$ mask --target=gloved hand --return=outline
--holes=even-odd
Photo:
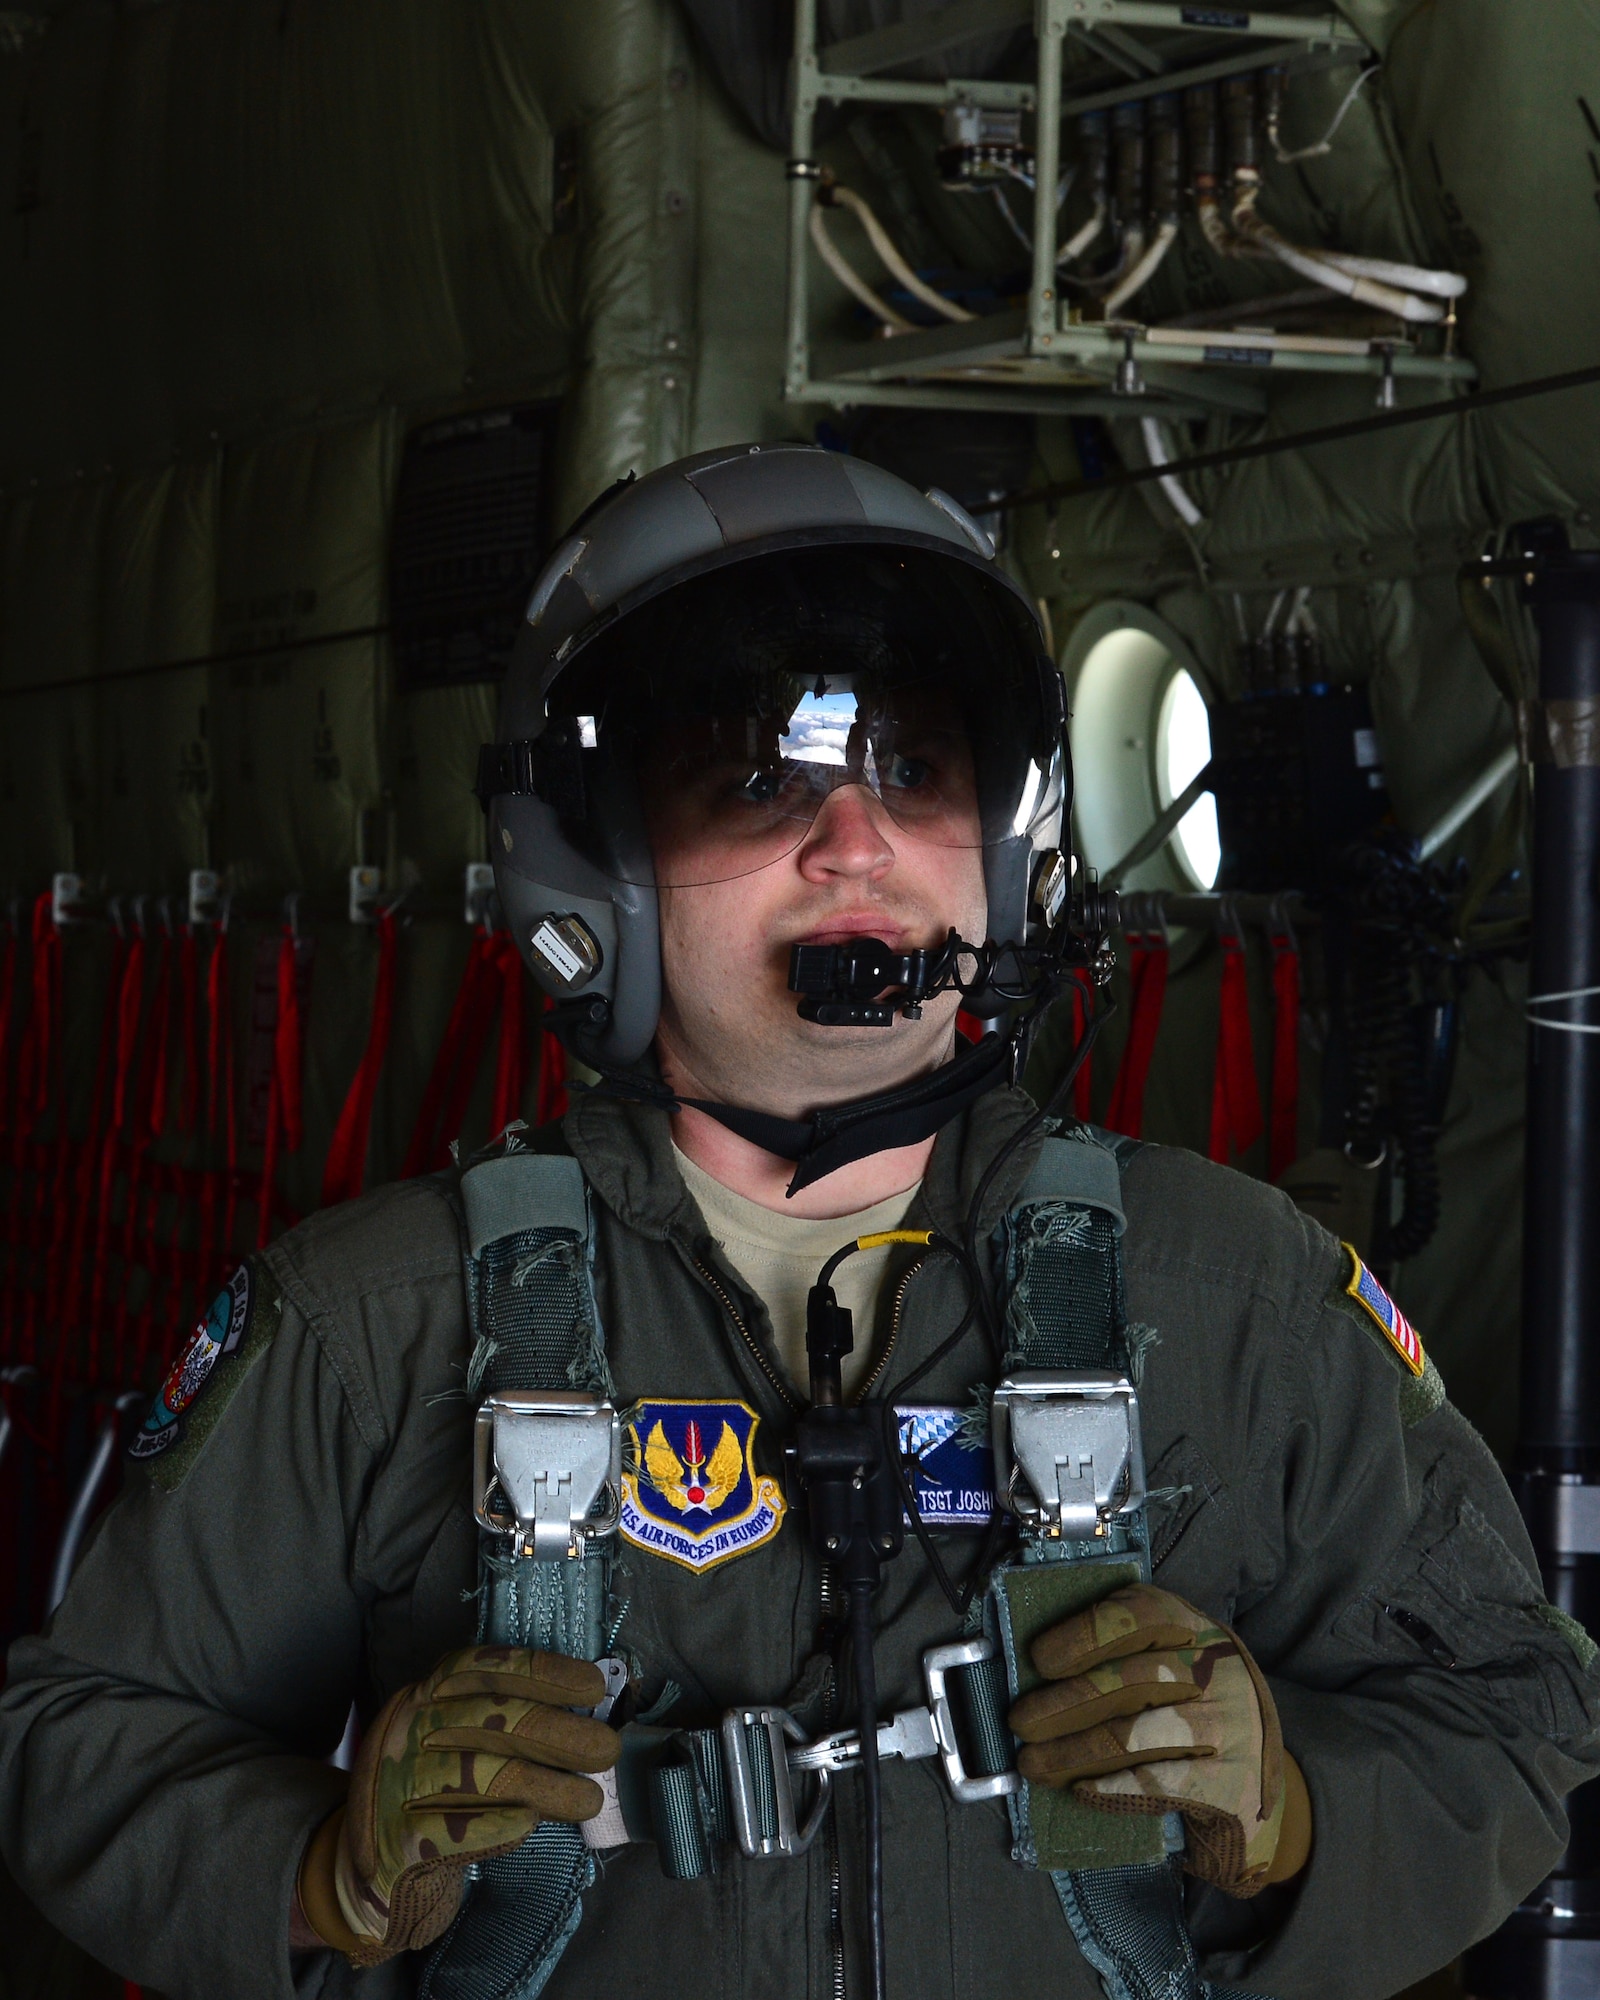
[[[598,1705],[605,1691],[602,1673],[590,1662],[510,1647],[478,1646],[448,1654],[425,1680],[396,1694],[378,1716],[358,1750],[346,1806],[320,1827],[308,1845],[298,1878],[301,1909],[312,1930],[362,1967],[426,1945],[442,1935],[459,1907],[464,1866],[518,1846],[541,1819],[578,1823],[595,1816],[604,1804],[601,1788],[582,1772],[603,1772],[615,1765],[620,1746],[616,1730],[571,1710]]]
[[[1304,1780],[1284,1749],[1275,1704],[1260,1671],[1235,1634],[1174,1595],[1152,1586],[1132,1584],[1060,1622],[1034,1639],[1030,1657],[1046,1683],[1021,1697],[1010,1711],[1011,1728],[1024,1743],[1018,1767],[1031,1782],[1072,1790],[1083,1802],[1107,1812],[1182,1813],[1188,1834],[1186,1868],[1233,1895],[1242,1897],[1299,1872],[1309,1853],[1311,1820]]]

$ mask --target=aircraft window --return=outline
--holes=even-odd
[[[1208,709],[1193,676],[1181,666],[1174,673],[1163,696],[1156,734],[1156,772],[1161,804],[1164,809],[1187,786],[1211,758],[1211,742]],[[1208,889],[1215,883],[1220,863],[1220,841],[1215,798],[1209,793],[1203,795],[1179,823],[1173,838],[1173,848],[1199,888]]]
[[[1203,671],[1180,634],[1144,604],[1119,600],[1100,605],[1084,616],[1070,638],[1062,663],[1067,688],[1074,769],[1074,823],[1078,850],[1091,866],[1105,873],[1120,861],[1210,758],[1210,735]],[[1121,887],[1138,890],[1211,888],[1219,871],[1220,847],[1214,801],[1205,794],[1163,848],[1129,871]]]

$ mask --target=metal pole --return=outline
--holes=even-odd
[[[1037,35],[1038,44],[1037,109],[1035,124],[1035,194],[1033,236],[1033,266],[1030,299],[1030,334],[1033,347],[1048,353],[1052,349],[1058,321],[1056,297],[1056,263],[1060,153],[1061,70],[1066,26],[1066,0],[1038,0]]]
[[[1570,551],[1559,528],[1536,524],[1523,532],[1529,560],[1522,588],[1539,633],[1539,698],[1549,722],[1569,724],[1566,744],[1535,770],[1524,1229],[1521,1407],[1514,1482],[1550,1599],[1591,1631],[1600,1630],[1600,1232],[1592,1222],[1600,1191],[1600,774],[1591,721],[1600,703],[1600,553]],[[1551,1875],[1468,1961],[1467,1988],[1481,2000],[1580,2000],[1600,1993],[1600,1784],[1590,1783],[1571,1796],[1569,1846]]]
[[[816,0],[796,0],[792,89],[794,93],[788,178],[788,282],[785,393],[789,398],[802,395],[810,380],[808,226],[819,170],[812,156],[818,75],[816,49]]]

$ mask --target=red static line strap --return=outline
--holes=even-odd
[[[240,1176],[232,1011],[228,950],[229,933],[224,925],[217,933],[207,973],[208,1040],[208,1134],[213,1141],[222,1136],[225,1165],[225,1201],[221,1241],[221,1267],[214,1267],[218,1277],[233,1261]],[[210,1284],[212,1275],[209,1271],[202,1284]],[[215,1181],[209,1184],[214,1198]]]
[[[1263,1119],[1252,1045],[1246,958],[1242,938],[1226,931],[1219,933],[1222,961],[1219,1018],[1208,1157],[1222,1165],[1243,1154],[1262,1135]]]
[[[439,1171],[449,1163],[451,1143],[461,1135],[480,1065],[481,1053],[491,1034],[503,992],[496,940],[485,933],[478,958],[469,1007],[462,1030],[461,1039],[426,1170]]]
[[[376,916],[378,956],[367,1042],[338,1118],[327,1156],[321,1194],[323,1206],[355,1198],[364,1185],[371,1126],[377,1090],[392,1028],[397,956],[397,925],[392,909],[381,909]]]
[[[115,997],[115,1053],[109,1115],[100,1150],[95,1242],[89,1310],[89,1379],[97,1379],[101,1333],[104,1325],[109,1270],[113,1187],[118,1154],[118,1138],[129,1118],[129,1084],[133,1076],[142,1004],[146,943],[142,930],[136,929],[123,960],[120,982]]]
[[[302,1046],[294,929],[286,923],[281,934],[277,967],[277,1004],[264,1152],[257,1202],[257,1248],[264,1248],[270,1237],[280,1133],[286,1150],[297,1151],[303,1136],[301,1109],[301,1068]]]
[[[1299,1062],[1298,1045],[1301,988],[1300,957],[1294,938],[1286,932],[1271,935],[1274,1006],[1274,1026],[1269,1143],[1269,1176],[1275,1183],[1298,1157]]]
[[[557,1121],[565,1116],[568,1108],[568,1095],[566,1085],[566,1051],[554,1033],[542,1024],[539,1030],[539,1077],[535,1116],[536,1123],[540,1125]],[[542,1015],[552,1004],[541,991],[539,996],[539,1010]]]
[[[6,1130],[9,1116],[11,1070],[9,1062],[11,1031],[16,1009],[16,992],[19,961],[18,940],[14,926],[8,926],[3,953],[0,957],[0,1133]]]
[[[500,933],[494,942],[501,987],[500,1028],[490,1122],[490,1135],[497,1136],[521,1116],[529,1069],[524,1006],[525,973],[522,959],[509,933]]]
[[[410,1178],[433,1170],[448,1156],[439,1132],[447,1099],[453,1096],[454,1074],[464,1061],[469,1027],[481,1008],[480,990],[492,941],[488,931],[474,929],[463,972],[441,1042],[436,1053],[401,1169],[401,1178]]]
[[[157,1318],[175,1316],[179,1281],[173,1258],[160,1252],[157,1233],[162,1189],[151,1177],[148,1150],[165,1131],[170,1097],[172,1022],[175,999],[181,1012],[181,940],[164,928],[161,940],[158,977],[152,1012],[145,1097],[136,1137],[135,1161],[129,1191],[129,1214],[136,1224],[125,1271],[125,1292],[136,1248],[145,1244],[149,1281],[135,1322],[136,1346],[128,1381],[139,1385],[153,1343]],[[175,1216],[169,1235],[169,1252],[176,1249],[177,1223]]]
[[[1106,1121],[1107,1128],[1134,1138],[1141,1136],[1145,1092],[1161,1021],[1169,967],[1169,948],[1166,938],[1158,932],[1133,939],[1130,972],[1132,990],[1129,1028]]]
[[[174,976],[174,943],[170,933],[164,930],[160,939],[156,988],[152,1006],[151,1025],[143,1082],[144,1088],[138,1130],[148,1142],[160,1137],[165,1128],[170,1082],[169,1058]]]
[[[194,926],[186,923],[181,930],[178,951],[178,977],[182,1066],[183,1070],[176,1128],[181,1134],[190,1135],[197,1130],[200,1098],[198,943]]]
[[[113,934],[112,953],[102,1009],[88,1126],[80,1152],[73,1201],[72,1243],[67,1259],[66,1290],[61,1317],[61,1343],[57,1359],[64,1357],[66,1340],[79,1328],[89,1261],[89,1229],[97,1219],[97,1195],[113,1097],[121,989],[129,946],[120,930]],[[90,1380],[95,1376],[92,1360],[96,1343],[94,1321],[87,1328],[91,1351]],[[62,1373],[58,1365],[53,1395]]]
[[[128,1335],[130,1320],[129,1293],[138,1247],[147,1238],[144,1211],[144,1156],[165,1119],[161,1095],[167,1075],[166,1046],[170,1029],[172,981],[172,938],[164,928],[158,940],[155,985],[140,1049],[127,1133],[132,1147],[127,1174],[121,1248],[121,1270],[115,1313],[113,1375],[116,1382],[131,1380]]]

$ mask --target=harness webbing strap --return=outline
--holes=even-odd
[[[1033,1173],[998,1234],[1006,1312],[1007,1369],[1129,1369],[1126,1308],[1119,1239],[1127,1223],[1121,1200],[1119,1154],[1136,1150],[1125,1143],[1115,1149],[1087,1135],[1046,1139]],[[1110,2000],[1213,2000],[1186,1929],[1177,1854],[1183,1843],[1179,1817],[1101,1814],[1069,1795],[1026,1784],[1009,1800],[1018,1855],[1048,1870],[1075,1938]],[[1026,1648],[1037,1631],[1122,1584],[1150,1578],[1147,1534],[1142,1509],[1117,1516],[1104,1543],[1087,1545],[1026,1535],[1021,1566],[996,1572],[987,1613],[998,1630],[1015,1695],[1037,1682]]]
[[[610,1391],[593,1287],[591,1229],[581,1167],[571,1158],[508,1152],[471,1168],[459,1184],[467,1244],[468,1316],[474,1342],[467,1385],[474,1396],[506,1389]],[[418,1986],[419,2000],[535,2000],[579,1925],[582,1893],[594,1881],[594,1857],[575,1826],[544,1821],[516,1851],[472,1868],[461,1911],[428,1960]],[[543,1649],[594,1660],[603,1649],[610,1560],[602,1553],[554,1562],[507,1557],[496,1537],[480,1540],[480,1641]]]

